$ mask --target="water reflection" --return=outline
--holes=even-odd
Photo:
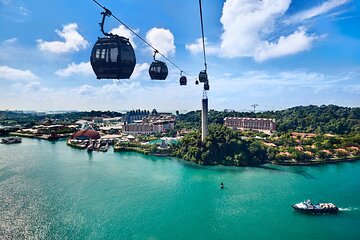
[[[264,166],[256,166],[255,168],[265,169],[268,170],[282,172],[292,173],[295,174],[300,175],[306,178],[312,179],[316,179],[313,175],[302,169],[297,168],[299,167],[294,166],[290,167],[292,168],[290,169],[286,167],[279,167],[267,165],[262,165]]]
[[[93,158],[93,152],[91,151],[85,151],[87,152],[88,160],[91,162]]]

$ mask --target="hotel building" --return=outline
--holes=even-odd
[[[276,131],[276,124],[275,119],[257,118],[253,118],[233,117],[227,117],[225,118],[224,119],[224,125],[228,127],[232,127],[233,128],[242,130],[247,129],[265,131]]]
[[[151,116],[143,118],[141,121],[133,123],[127,124],[125,123],[123,127],[123,132],[129,134],[145,134],[145,135],[149,134],[165,132],[169,130],[173,130],[174,128],[175,121],[175,117],[171,115],[162,115],[158,116]]]

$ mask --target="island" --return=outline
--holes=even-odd
[[[203,165],[248,166],[255,166],[264,164],[299,165],[308,165],[360,160],[360,107],[343,107],[332,105],[325,105],[317,106],[311,105],[296,107],[278,111],[254,112],[237,112],[233,110],[218,111],[214,110],[209,110],[209,133],[205,140],[201,141],[200,124],[200,111],[192,111],[184,114],[176,113],[162,113],[155,110],[133,110],[122,113],[106,111],[74,112],[67,112],[52,114],[37,114],[20,112],[4,111],[0,112],[0,134],[54,140],[64,137],[68,138],[66,142],[69,146],[90,151],[107,151],[112,144],[115,152],[133,151],[148,155],[163,156],[172,156]]]

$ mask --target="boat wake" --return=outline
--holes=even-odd
[[[339,208],[340,211],[350,211],[359,210],[359,208],[354,208],[350,207],[348,208]]]

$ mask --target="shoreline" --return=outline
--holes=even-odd
[[[318,159],[313,159],[306,162],[299,162],[295,160],[291,160],[279,161],[273,160],[268,162],[260,165],[271,164],[271,165],[292,166],[311,166],[329,164],[333,164],[347,162],[351,162],[360,161],[360,156],[353,156],[349,157],[338,158]],[[114,147],[114,152],[135,152],[141,154],[150,156],[163,157],[177,157],[170,153],[151,153],[143,149],[138,148],[134,147]],[[68,137],[69,136],[62,136],[57,139],[49,139],[43,136],[36,136],[28,134],[18,133],[12,133],[9,135],[35,139],[39,139],[43,140],[54,141]],[[70,147],[77,149],[85,149],[86,147],[70,143],[67,138],[66,144]],[[179,159],[184,160],[182,161],[193,163],[200,166],[219,166],[222,164],[211,164],[207,165],[201,164],[180,158]],[[252,167],[253,165],[242,166],[232,165],[225,165],[231,167]]]
[[[273,165],[293,166],[311,166],[315,165],[332,164],[347,162],[351,162],[358,161],[360,160],[360,156],[351,156],[353,157],[334,158],[325,159],[311,160],[307,162],[300,162],[293,160],[289,160],[281,162],[277,161],[270,161],[269,163]]]
[[[32,134],[20,133],[12,132],[8,135],[13,136],[15,136],[29,138],[45,140],[51,141],[55,141],[61,139],[67,138],[72,135],[70,134],[57,135],[56,138],[52,138],[48,135],[42,135],[36,136]]]

